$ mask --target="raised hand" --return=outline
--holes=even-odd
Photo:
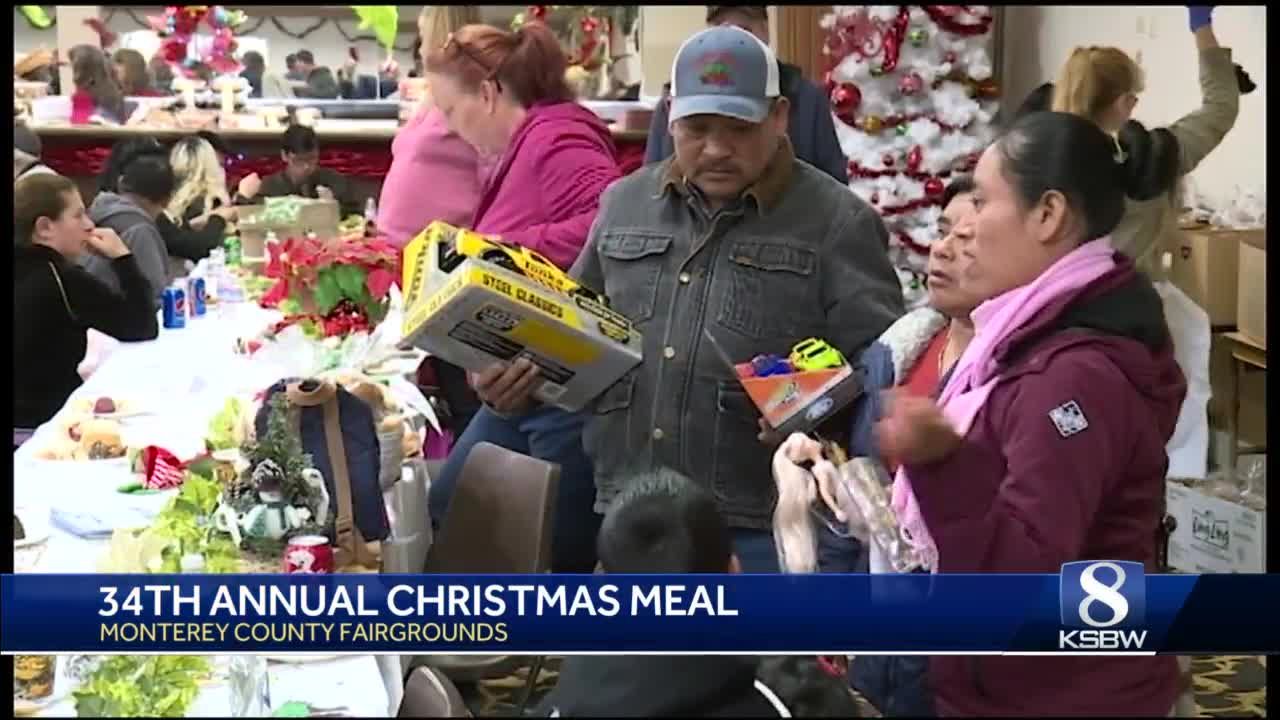
[[[1213,11],[1216,6],[1208,5],[1188,5],[1189,25],[1192,33],[1212,23],[1212,15]]]

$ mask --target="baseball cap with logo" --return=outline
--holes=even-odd
[[[701,31],[685,42],[677,52],[672,69],[672,96],[669,118],[671,122],[693,115],[710,114],[731,117],[754,123],[761,123],[768,114],[772,101],[780,95],[778,64],[772,50],[752,34],[734,26],[720,26]]]

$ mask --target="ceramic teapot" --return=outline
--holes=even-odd
[[[214,526],[218,531],[228,533],[236,545],[240,545],[243,537],[276,540],[284,538],[289,532],[302,528],[312,517],[310,509],[289,506],[278,496],[262,497],[263,501],[253,506],[244,515],[238,515],[233,508],[225,504],[220,505],[213,515]]]

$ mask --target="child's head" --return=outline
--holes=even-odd
[[[737,558],[733,554],[729,530],[710,493],[680,474],[665,468],[633,474],[625,490],[615,499],[602,524],[598,539],[598,554],[601,566],[606,573],[646,573],[661,574],[738,572]]]
[[[829,673],[816,658],[805,656],[762,657],[757,674],[759,680],[771,689],[791,712],[793,717],[834,717],[850,718],[859,716],[859,708],[843,677]]]

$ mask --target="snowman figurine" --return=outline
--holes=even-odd
[[[277,463],[271,460],[264,460],[255,468],[252,476],[260,502],[247,512],[240,523],[246,537],[276,540],[283,538],[289,531],[302,527],[312,516],[309,509],[291,507],[284,501],[283,484],[283,472]]]

